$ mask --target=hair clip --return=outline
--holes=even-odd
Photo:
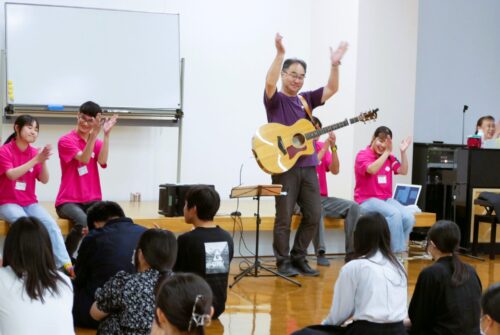
[[[197,295],[193,306],[191,318],[189,322],[188,331],[188,332],[191,331],[192,325],[194,323],[196,328],[197,327],[204,326],[210,322],[210,315],[208,314],[202,314],[196,313],[196,307],[199,301],[204,299],[203,295]]]

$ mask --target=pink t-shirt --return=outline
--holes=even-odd
[[[320,190],[320,195],[324,197],[328,197],[327,179],[326,174],[329,170],[329,167],[332,161],[332,156],[329,150],[327,150],[322,158],[316,168]],[[316,154],[325,146],[324,142],[319,141],[315,141]]]
[[[102,199],[100,181],[98,167],[98,157],[102,147],[102,141],[97,139],[90,159],[88,163],[84,164],[74,158],[79,152],[83,152],[87,142],[81,138],[75,130],[73,130],[60,138],[58,142],[58,149],[62,174],[60,188],[56,200],[55,206],[70,202],[81,203],[92,201],[98,201]],[[106,164],[101,166],[106,169]]]
[[[37,155],[38,150],[30,145],[26,150],[21,151],[17,145],[15,139],[0,147],[0,205],[9,204],[16,204],[20,206],[27,206],[37,202],[37,198],[35,193],[36,181],[40,174],[42,168],[42,164],[37,164],[25,174],[16,180],[7,179],[6,172],[11,169],[23,165]]]
[[[369,146],[357,154],[355,164],[355,173],[356,183],[354,195],[354,200],[360,204],[370,198],[377,198],[383,200],[385,200],[392,197],[392,177],[393,171],[396,175],[401,163],[391,154],[376,174],[369,174],[367,171],[368,166],[374,162],[379,157]]]

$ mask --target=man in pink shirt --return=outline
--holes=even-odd
[[[371,144],[357,154],[355,165],[355,173],[356,183],[354,195],[355,202],[359,203],[363,212],[379,212],[386,218],[391,234],[391,247],[393,252],[401,254],[407,252],[407,242],[410,233],[415,223],[415,219],[412,212],[396,200],[392,198],[392,177],[393,173],[404,175],[408,172],[408,161],[406,152],[412,142],[410,136],[400,143],[401,160],[401,164],[398,160],[392,153],[392,132],[388,127],[382,126],[376,129],[372,139]]]
[[[60,138],[58,142],[58,148],[62,174],[60,188],[56,200],[56,210],[59,217],[71,220],[74,225],[66,240],[66,247],[71,257],[76,250],[83,234],[83,230],[87,227],[87,221],[86,210],[96,201],[102,200],[100,181],[99,176],[98,163],[102,168],[106,168],[109,150],[109,138],[111,130],[118,120],[116,114],[109,118],[102,118],[102,108],[94,102],[88,101],[81,105],[77,117],[77,124],[76,128]],[[97,139],[102,128],[104,135],[103,140]]]
[[[327,178],[326,173],[330,172],[335,175],[339,174],[340,164],[337,152],[336,137],[334,133],[330,132],[328,137],[325,142],[315,141],[315,147],[319,163],[316,167],[320,190],[322,209],[321,220],[313,240],[314,249],[317,256],[317,265],[324,266],[329,266],[329,262],[325,255],[326,249],[325,238],[324,217],[340,218],[344,219],[346,262],[350,259],[354,251],[352,239],[355,225],[360,215],[360,207],[356,202],[339,198],[328,196]],[[313,124],[318,129],[322,129],[322,122],[317,118],[313,116]]]

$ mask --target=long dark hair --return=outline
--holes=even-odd
[[[48,232],[41,222],[36,217],[21,217],[11,225],[5,240],[3,266],[10,266],[18,278],[24,278],[24,285],[27,295],[33,300],[39,300],[44,303],[43,297],[46,291],[54,293],[59,293],[57,282],[60,281],[66,283],[56,269],[52,247]]]
[[[35,121],[36,125],[36,127],[39,131],[39,124],[38,119],[30,115],[21,115],[16,118],[16,119],[13,126],[14,130],[14,132],[8,137],[4,143],[5,144],[15,139],[17,135],[16,129],[16,125],[19,131],[20,132],[23,127],[27,125],[32,125]]]
[[[142,234],[138,243],[135,255],[135,263],[138,267],[138,254],[137,249],[141,250],[145,260],[150,267],[162,273],[170,272],[174,265],[177,257],[177,241],[175,236],[171,231],[153,228],[155,229],[149,229]]]
[[[192,334],[203,335],[205,323],[209,321],[211,312],[212,300],[213,298],[211,288],[204,279],[195,274],[189,273],[177,273],[162,282],[156,296],[156,305],[162,312],[171,324],[180,331]],[[156,313],[155,317],[158,324],[160,324]]]
[[[483,315],[488,315],[494,320],[498,323],[500,323],[500,282],[492,285],[486,290],[481,299],[481,306]]]
[[[459,246],[461,237],[460,230],[456,223],[446,220],[438,220],[429,230],[427,236],[428,241],[432,241],[438,250],[444,253],[451,253],[452,257],[453,275],[452,273],[451,284],[455,287],[460,286],[468,280],[470,275],[464,263],[461,261],[456,252]]]
[[[382,214],[375,212],[370,212],[360,217],[356,225],[353,238],[354,244],[355,258],[365,257],[368,258],[374,255],[379,250],[385,258],[386,258],[402,273],[406,276],[406,272],[403,266],[397,259],[391,250],[391,240],[390,233],[386,219]]]

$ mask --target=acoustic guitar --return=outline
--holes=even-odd
[[[291,126],[287,126],[277,123],[269,123],[260,127],[252,139],[252,150],[257,162],[263,171],[270,174],[277,174],[285,172],[292,168],[300,157],[304,155],[310,155],[315,152],[313,140],[319,136],[328,132],[345,127],[351,124],[377,119],[378,108],[360,114],[360,115],[320,129],[315,129],[314,125],[308,119],[301,119]]]

